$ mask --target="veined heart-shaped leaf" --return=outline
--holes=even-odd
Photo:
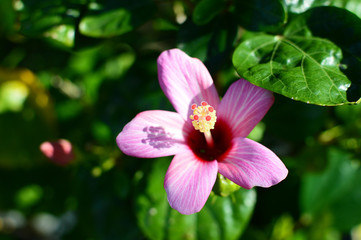
[[[357,16],[347,10],[334,7],[316,7],[298,16],[287,25],[283,35],[275,36],[262,34],[251,36],[238,46],[233,56],[233,63],[240,75],[257,85],[291,98],[305,102],[321,105],[341,105],[347,103],[358,103],[361,96],[361,63],[360,59],[361,21]]]
[[[233,64],[240,75],[254,84],[293,99],[309,103],[321,105],[337,105],[348,103],[346,96],[346,90],[350,87],[350,82],[346,76],[340,71],[339,66],[342,56],[342,52],[338,47],[328,40],[310,36],[304,31],[300,37],[300,32],[296,32],[288,30],[287,35],[279,36],[275,36],[263,34],[251,38],[241,43],[237,48],[233,56]]]
[[[347,92],[347,97],[349,101],[358,101],[361,96],[361,19],[353,13],[341,8],[333,7],[318,7],[310,10],[300,16],[298,25],[304,25],[303,28],[307,27],[308,31],[314,36],[328,39],[342,49],[343,57],[341,64],[343,67],[342,71],[352,83]]]

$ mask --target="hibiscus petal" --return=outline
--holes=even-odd
[[[215,182],[218,168],[218,164],[216,160],[212,161],[204,161],[199,159],[189,150],[175,156],[172,161],[167,171],[165,178],[164,186],[167,193],[169,204],[170,202],[171,207],[183,214],[192,214],[200,211],[203,207],[207,200]]]
[[[198,59],[190,57],[179,49],[174,49],[165,51],[158,57],[158,76],[161,88],[177,112],[181,114],[184,119],[188,119],[191,114],[191,106],[193,103],[200,105],[202,101],[205,101],[214,107],[217,108],[219,101],[218,93],[217,92],[212,79],[208,71],[202,62]]]
[[[225,157],[219,161],[218,165],[219,167],[219,172],[224,176],[244,188],[249,189],[255,186],[269,187],[278,183],[284,179],[288,175],[288,170],[280,159],[270,150],[264,146],[256,142],[246,138],[237,138],[233,140],[233,145]]]
[[[158,110],[151,111],[140,112],[135,118],[124,127],[117,137],[116,141],[119,147],[125,154],[142,158],[152,158],[173,155],[182,151],[187,147],[185,144],[185,137],[191,129],[191,125],[187,125],[183,119],[178,113]]]
[[[240,79],[230,86],[218,107],[217,117],[227,122],[232,129],[235,137],[247,137],[248,135],[257,124],[264,116],[274,102],[274,98],[272,92],[269,91],[254,85],[243,79]]]

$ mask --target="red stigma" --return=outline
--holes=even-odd
[[[211,120],[211,116],[206,116],[206,121],[210,121]]]
[[[214,108],[213,107],[209,107],[208,110],[209,112],[213,112],[214,110]]]
[[[199,116],[198,115],[194,115],[193,118],[193,119],[197,121],[199,118]]]
[[[193,110],[198,106],[196,104],[192,104],[191,109]]]
[[[207,102],[203,101],[201,103],[202,106],[207,106],[209,104]]]

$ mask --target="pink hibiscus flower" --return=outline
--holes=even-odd
[[[191,214],[200,211],[206,202],[216,180],[217,172],[244,188],[249,189],[255,186],[269,187],[282,181],[289,172],[282,162],[271,150],[256,142],[246,138],[251,131],[264,116],[274,102],[272,92],[253,85],[245,80],[241,79],[232,84],[221,101],[220,100],[212,79],[207,69],[199,59],[190,57],[180,50],[174,49],[163,52],[158,59],[158,75],[161,88],[172,104],[177,112],[154,110],[139,113],[118,135],[116,140],[119,147],[125,154],[141,158],[152,158],[175,155],[166,173],[164,185],[171,207],[183,214]]]

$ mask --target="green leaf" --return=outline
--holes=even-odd
[[[275,36],[263,34],[255,36],[243,42],[238,46],[233,55],[233,64],[240,75],[255,85],[259,86],[293,99],[309,103],[321,105],[337,105],[347,103],[346,92],[350,85],[350,82],[344,74],[340,71],[339,66],[342,56],[342,52],[338,47],[328,40],[305,35],[305,32],[298,29],[292,29],[288,28],[283,36]]]
[[[278,0],[270,0],[266,1],[262,0],[250,0],[246,1],[235,1],[235,15],[237,20],[240,25],[249,30],[254,31],[264,31],[271,32],[275,31],[284,24],[287,20],[287,13],[282,3]]]
[[[70,28],[74,29],[75,21],[74,15],[78,17],[79,13],[76,9],[70,9],[72,5],[68,4],[59,4],[59,0],[38,1],[25,0],[21,2],[17,2],[15,8],[20,20],[20,32],[26,36],[37,37],[43,37],[49,30],[49,33],[53,32],[55,28]],[[61,31],[65,31],[64,29]]]
[[[176,240],[177,239],[217,239],[239,239],[248,222],[253,211],[256,199],[256,194],[255,190],[249,190],[241,189],[235,192],[228,197],[219,197],[211,194],[204,208],[198,213],[190,215],[182,215],[175,210],[170,208],[163,185],[164,178],[169,162],[164,158],[156,161],[151,168],[147,168],[147,175],[142,171],[137,172],[135,177],[137,190],[136,199],[136,213],[139,226],[148,238],[157,240],[166,239]]]
[[[328,0],[291,0],[293,1],[287,0],[283,0],[285,6],[287,7],[288,11],[295,13],[301,13],[306,11],[313,7],[320,6],[324,5],[329,4],[330,1]]]
[[[309,213],[316,216],[320,211],[327,209],[339,199],[345,196],[355,182],[356,175],[360,165],[353,162],[348,154],[342,151],[335,149],[329,149],[328,156],[329,164],[323,173],[311,173],[304,176],[301,188],[301,208],[304,213]]]
[[[328,151],[329,164],[323,173],[314,173],[305,175],[302,182],[301,191],[301,205],[303,212],[311,214],[314,218],[315,222],[319,221],[322,216],[329,216],[331,226],[343,231],[348,231],[355,226],[361,223],[361,204],[359,200],[361,196],[361,189],[360,185],[361,177],[361,170],[359,161],[353,160],[347,152],[335,149],[332,149]]]
[[[352,84],[348,92],[348,99],[351,101],[357,101],[361,95],[361,47],[360,43],[361,39],[361,19],[347,10],[334,7],[317,7],[303,14],[302,19],[300,24],[306,25],[310,32],[315,36],[329,39],[342,49],[343,54],[343,58],[341,63],[343,67],[343,71],[347,77],[351,80]]]
[[[18,207],[21,208],[28,208],[40,202],[40,201],[43,196],[44,195],[43,190],[40,186],[35,184],[31,184],[19,189],[15,197],[15,201]]]
[[[127,52],[122,53],[115,57],[107,60],[107,61],[104,65],[104,75],[111,79],[118,79],[124,75],[130,67],[134,64],[135,60],[135,53],[130,51],[125,51]]]
[[[99,3],[89,3],[90,11],[80,20],[79,29],[80,33],[86,36],[93,37],[111,37],[123,34],[131,31],[142,24],[143,24],[152,17],[154,3],[149,0],[141,0],[137,1],[107,1],[107,2],[99,1]]]
[[[54,27],[48,31],[44,33],[45,36],[59,44],[66,47],[73,47],[74,45],[75,30],[73,25],[59,25]]]
[[[14,31],[15,14],[14,7],[15,4],[10,0],[3,0],[5,1],[0,1],[0,31],[1,35],[3,32],[8,32],[10,33]]]
[[[283,0],[284,5],[287,7],[288,11],[295,13],[302,13],[312,8],[320,6],[333,6],[346,9],[352,12],[358,16],[361,17],[361,2],[358,0],[293,0],[291,1],[287,0]]]
[[[196,6],[193,12],[192,18],[194,22],[198,25],[202,25],[207,23],[210,21],[217,15],[225,8],[226,2],[225,0],[201,0]]]
[[[117,35],[123,34],[134,29],[131,23],[131,13],[125,9],[118,9],[112,11],[106,12],[102,14],[96,15],[92,15],[84,17],[81,21],[79,27],[79,32],[87,36],[94,37],[109,37]]]
[[[353,186],[349,190],[343,197],[333,204],[332,204],[330,208],[333,215],[333,225],[337,228],[344,231],[348,231],[355,226],[361,224],[361,205],[360,201],[361,197],[361,189],[360,185],[361,177],[361,170],[358,169],[356,176],[353,182]]]
[[[358,16],[359,17],[361,17],[361,2],[358,0],[333,0],[330,2],[330,6],[335,6],[337,7],[346,9],[352,12]]]

